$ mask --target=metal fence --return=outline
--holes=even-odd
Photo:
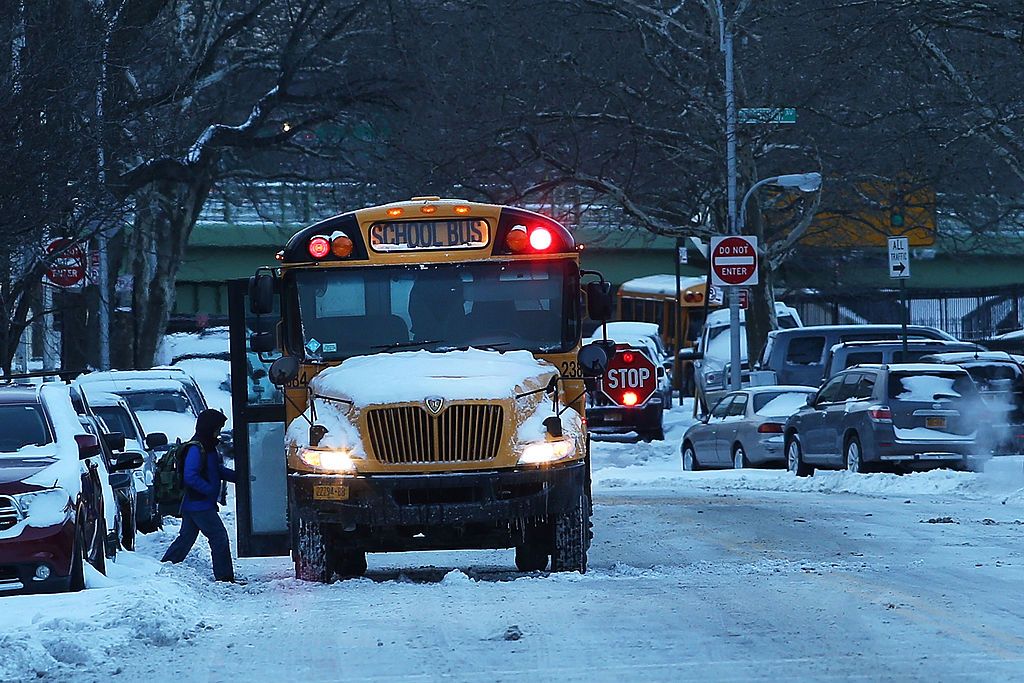
[[[987,340],[1004,333],[1024,328],[1024,286],[1007,287],[958,291],[954,293],[924,290],[908,290],[909,323],[937,327],[962,340]],[[832,293],[819,291],[790,293],[780,298],[799,311],[805,325],[828,324],[899,323],[903,321],[905,311],[898,289]]]

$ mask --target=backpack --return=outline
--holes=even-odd
[[[163,505],[180,505],[184,497],[185,490],[184,475],[185,458],[189,448],[193,446],[199,446],[202,459],[202,470],[206,470],[206,454],[198,441],[188,441],[183,443],[179,440],[174,444],[157,459],[154,481],[154,494],[157,503]]]

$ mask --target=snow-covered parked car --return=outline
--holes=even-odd
[[[119,370],[90,373],[81,376],[74,381],[85,392],[100,392],[116,394],[124,398],[137,416],[146,433],[164,433],[172,443],[179,439],[183,442],[193,436],[197,415],[208,406],[205,396],[193,377],[183,370],[176,368],[161,368],[149,370]]]
[[[915,364],[863,365],[844,370],[831,379],[785,422],[785,440],[788,469],[799,476],[808,476],[817,468],[845,468],[853,472],[867,472],[887,465],[910,469],[925,469],[943,466],[962,468],[977,450],[977,429],[984,407],[975,383],[965,369],[950,365],[919,363]]]
[[[40,385],[0,385],[0,595],[17,592],[48,592],[83,589],[85,585],[85,563],[105,574],[109,522],[115,511],[109,479],[111,473],[103,459],[100,439],[83,427],[67,386],[57,383]],[[128,459],[116,457],[111,464],[115,470],[130,469]]]
[[[135,519],[138,530],[146,534],[158,529],[161,524],[154,488],[156,459],[166,448],[168,441],[167,436],[160,432],[145,433],[141,424],[126,400],[116,394],[101,392],[89,391],[87,397],[94,412],[103,422],[109,431],[123,433],[125,441],[125,450],[145,453],[143,466],[133,471],[133,479],[137,500]]]
[[[783,431],[786,419],[807,402],[808,396],[815,393],[815,388],[798,386],[767,386],[750,388],[726,394],[701,421],[693,425],[686,431],[680,444],[680,452],[683,469],[689,471],[705,468],[741,468],[764,464],[785,462]]]

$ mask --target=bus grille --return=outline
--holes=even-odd
[[[500,446],[503,418],[502,406],[496,405],[471,404],[458,404],[447,407],[436,417],[420,406],[407,406],[370,409],[366,415],[371,447],[378,460],[386,464],[426,464],[488,461],[497,457]]]
[[[0,530],[4,530],[12,527],[20,520],[20,514],[12,499],[6,496],[0,496]]]

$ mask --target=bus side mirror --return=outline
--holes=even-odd
[[[272,384],[279,386],[283,386],[291,383],[298,377],[300,368],[299,359],[295,356],[290,356],[286,355],[279,358],[274,361],[269,368],[268,377]]]
[[[578,353],[578,364],[584,377],[599,377],[603,375],[607,367],[609,360],[609,356],[603,345],[598,342],[593,342],[582,347]]]
[[[587,310],[589,318],[596,321],[603,322],[610,320],[613,316],[614,303],[611,291],[611,283],[607,281],[602,280],[595,282],[591,282],[586,285],[587,299]]]
[[[251,350],[258,354],[270,353],[274,351],[276,344],[276,339],[274,333],[268,332],[259,332],[250,336],[249,345]]]
[[[260,272],[249,279],[249,289],[250,309],[252,314],[257,315],[266,315],[273,312],[274,300],[274,278],[270,273],[264,272]]]

